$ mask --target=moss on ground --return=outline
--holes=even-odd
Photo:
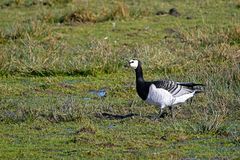
[[[238,159],[240,146],[240,113],[239,109],[240,103],[239,97],[240,91],[239,44],[240,30],[239,21],[240,13],[238,1],[221,1],[213,0],[196,2],[192,1],[130,1],[75,1],[71,0],[63,1],[5,0],[0,3],[0,94],[0,159],[154,159]],[[125,66],[130,58],[138,58],[142,60],[146,80],[161,79],[171,79],[179,81],[192,81],[207,84],[206,93],[199,95],[191,102],[175,108],[176,119],[172,120],[169,116],[156,120],[157,109],[144,103],[136,94],[134,72]],[[177,17],[168,14],[170,8],[176,8],[181,15]],[[106,96],[102,97],[98,95],[99,90],[106,91]]]

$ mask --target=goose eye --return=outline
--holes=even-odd
[[[129,63],[134,63],[134,61],[130,61]]]

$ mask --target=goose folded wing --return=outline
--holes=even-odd
[[[177,82],[169,80],[159,80],[161,81],[157,81],[153,82],[154,84],[157,88],[161,88],[166,90],[171,93],[174,97],[178,97],[184,95],[184,94],[188,94],[194,92],[194,88],[189,86],[183,85],[182,84],[184,83],[180,82]]]

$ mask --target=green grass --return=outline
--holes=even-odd
[[[99,1],[93,0],[85,1],[61,0],[63,1],[5,0],[0,2],[0,94],[0,159],[172,159],[239,159],[240,141],[240,98],[240,46],[240,10],[238,1],[219,1],[215,0],[197,1],[157,0],[145,1]],[[144,75],[146,80],[163,79],[172,79],[178,81],[192,81],[206,84],[206,92],[197,96],[192,102],[180,106],[175,109],[176,119],[172,120],[169,116],[156,120],[154,119],[158,110],[153,106],[149,106],[138,97],[135,90],[135,73],[125,65],[130,58],[139,58],[143,63]],[[182,16],[176,17],[167,14],[157,17],[156,12],[167,11],[175,6]],[[108,113],[114,115],[126,115],[132,113],[137,115],[123,119],[106,118],[100,113]],[[105,89],[107,93],[106,97],[101,97],[89,91]]]

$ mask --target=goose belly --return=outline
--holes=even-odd
[[[161,88],[157,88],[153,85],[151,85],[149,89],[149,93],[148,96],[146,100],[146,102],[150,104],[160,106],[158,107],[164,108],[166,106],[171,106],[173,103],[175,98],[166,90]]]

